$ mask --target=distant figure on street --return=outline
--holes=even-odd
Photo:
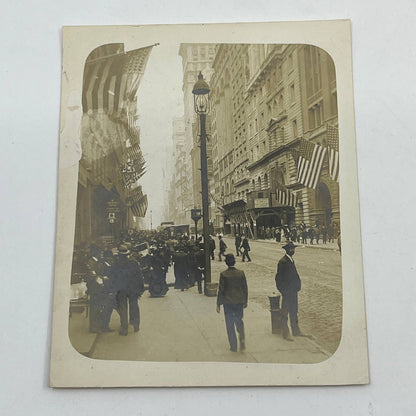
[[[225,251],[227,247],[227,246],[223,240],[221,233],[218,237],[219,239],[219,261],[222,261],[222,254],[223,256],[225,255]]]
[[[231,351],[237,352],[237,339],[235,330],[237,330],[239,337],[240,351],[245,350],[245,336],[243,318],[243,309],[247,307],[248,297],[248,290],[246,278],[244,272],[235,268],[235,258],[233,254],[226,254],[225,259],[228,269],[220,274],[216,311],[220,314],[220,306],[223,305],[225,317],[227,333]]]
[[[331,224],[329,225],[327,230],[329,243],[333,243],[334,241],[334,229],[333,224]]]
[[[339,234],[337,240],[337,244],[339,249],[340,255],[341,253],[341,234]]]
[[[311,226],[308,231],[308,236],[310,239],[310,244],[313,244],[313,241],[315,237],[315,232],[313,228]]]
[[[213,260],[215,259],[214,255],[216,247],[215,241],[210,234],[209,239],[210,252],[211,260]]]
[[[140,321],[140,312],[138,304],[138,298],[144,293],[144,284],[141,271],[137,262],[129,259],[128,256],[131,252],[124,246],[120,246],[118,250],[118,260],[111,268],[110,273],[116,292],[116,300],[118,309],[120,316],[121,328],[119,332],[120,335],[127,336],[128,332],[128,324],[133,325],[135,333],[139,331]]]
[[[242,240],[241,236],[238,234],[236,234],[235,237],[235,241],[236,255],[239,256],[240,254],[240,248]]]
[[[249,255],[250,247],[248,240],[246,236],[243,236],[243,240],[241,245],[242,251],[242,261],[244,262],[246,257],[248,262],[251,262],[251,259]]]
[[[294,341],[290,336],[288,324],[288,314],[290,317],[290,321],[292,333],[293,336],[309,336],[302,333],[299,328],[298,321],[298,293],[301,289],[301,281],[294,263],[293,256],[295,252],[295,247],[297,247],[292,241],[283,246],[283,248],[286,252],[285,256],[282,257],[278,263],[277,269],[277,273],[275,278],[276,286],[282,295],[282,324],[283,338],[289,341]]]
[[[175,251],[173,255],[174,270],[174,274],[175,278],[174,288],[183,291],[188,288],[189,263],[189,258],[185,248],[183,245],[178,245],[180,246],[175,247]]]

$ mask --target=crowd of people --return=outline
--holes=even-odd
[[[286,224],[279,227],[259,226],[257,232],[259,239],[274,239],[278,242],[285,242],[292,241],[304,244],[317,244],[321,243],[323,244],[332,243],[338,238],[340,231],[337,222],[332,222],[326,226],[318,223],[313,226],[308,226],[303,222],[298,225],[290,226]]]
[[[130,323],[136,333],[140,328],[139,298],[147,288],[151,297],[161,297],[166,295],[169,289],[166,278],[169,268],[173,267],[175,280],[173,285],[174,289],[184,291],[197,285],[199,294],[203,293],[202,283],[204,278],[205,254],[202,236],[173,235],[168,231],[130,230],[111,244],[81,244],[74,252],[72,283],[76,283],[79,278],[85,283],[90,302],[90,332],[112,332],[109,323],[114,309],[120,316],[120,335],[127,336]],[[304,223],[296,227],[285,226],[274,229],[276,241],[286,240],[286,255],[279,264],[276,280],[277,289],[283,294],[284,338],[291,340],[287,328],[287,315],[291,315],[292,335],[298,335],[297,318],[297,293],[300,289],[300,282],[292,258],[296,242],[318,244],[321,237],[323,243],[334,241],[334,234],[339,231],[335,225],[327,227],[307,227]],[[235,258],[233,254],[226,253],[227,247],[222,234],[218,234],[218,260],[222,261],[224,257],[229,270],[220,275],[217,310],[223,304],[231,351],[237,350],[234,325],[239,335],[240,347],[244,350],[244,326],[242,320],[243,310],[247,305],[247,287],[244,273],[235,269]],[[250,245],[247,236],[236,234],[234,242],[237,257],[241,256],[243,261],[250,261]],[[215,236],[209,236],[210,258],[215,260],[216,240]],[[233,305],[238,298],[238,306]]]
[[[86,282],[86,286],[90,301],[90,332],[110,332],[109,323],[112,311],[116,310],[120,316],[120,335],[127,335],[129,323],[134,327],[134,331],[139,331],[140,323],[140,313],[137,301],[147,288],[151,297],[163,297],[169,290],[166,277],[169,268],[173,267],[175,280],[173,285],[174,289],[184,291],[197,284],[199,294],[203,294],[203,286],[205,259],[202,237],[183,235],[172,236],[168,231],[131,230],[123,235],[110,248],[107,244],[81,244],[74,252],[72,283]],[[210,254],[213,259],[216,246],[214,237],[210,236]],[[225,251],[226,247],[220,237],[220,250]]]

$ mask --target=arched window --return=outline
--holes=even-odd
[[[266,189],[269,188],[269,182],[267,172],[264,176],[264,185]]]

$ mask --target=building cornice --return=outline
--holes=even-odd
[[[268,153],[258,160],[248,165],[247,168],[249,171],[254,169],[268,162],[275,157],[280,155],[290,150],[299,144],[300,140],[300,138],[298,138],[285,145],[279,147],[275,149]]]
[[[277,61],[282,61],[282,55],[285,49],[284,45],[275,45],[273,50],[265,60],[256,73],[252,77],[249,81],[246,88],[246,97],[265,79],[265,76],[268,71],[269,67]]]

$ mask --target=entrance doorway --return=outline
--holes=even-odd
[[[316,192],[316,213],[317,211],[316,220],[316,225],[318,226],[322,225],[326,227],[331,223],[332,214],[332,210],[331,195],[329,190],[326,184],[322,182],[320,182],[317,187]]]

